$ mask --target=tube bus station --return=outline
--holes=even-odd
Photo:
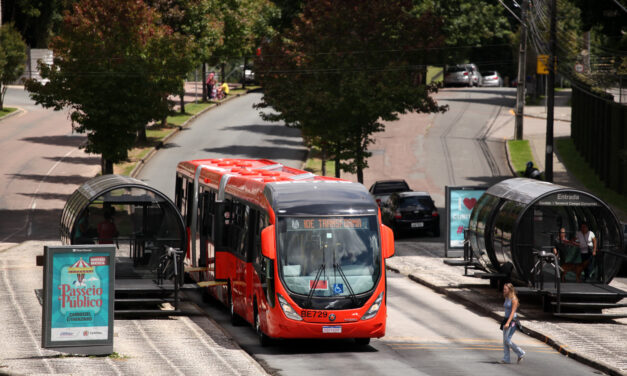
[[[521,178],[512,178],[493,185],[480,198],[472,211],[467,232],[467,239],[473,258],[490,277],[510,280],[522,287],[517,289],[521,295],[536,295],[542,297],[545,309],[553,311],[556,316],[591,319],[602,316],[601,309],[612,308],[615,303],[627,296],[626,292],[608,285],[617,274],[623,260],[627,257],[620,222],[607,204],[589,193],[546,182]],[[586,234],[592,246],[583,250],[577,239],[583,227],[595,235]],[[587,260],[586,250],[591,254]]]

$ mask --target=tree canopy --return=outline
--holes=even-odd
[[[6,92],[6,85],[13,83],[20,77],[24,70],[26,58],[26,45],[18,31],[14,28],[12,24],[5,24],[0,27],[0,110],[3,109],[4,96]]]
[[[262,114],[268,120],[283,121],[289,126],[300,128],[310,143],[332,154],[338,167],[345,171],[356,172],[359,181],[363,181],[363,169],[367,167],[368,147],[373,141],[372,135],[385,129],[382,121],[397,120],[398,114],[410,111],[425,112],[445,111],[430,96],[436,87],[419,84],[425,56],[429,50],[442,44],[439,20],[427,12],[418,17],[408,13],[412,6],[411,1],[353,0],[340,1],[326,0],[313,0],[306,3],[303,14],[295,20],[293,28],[263,44],[261,56],[255,60],[256,73],[264,89],[264,95],[258,108],[271,108],[275,111]]]
[[[112,173],[112,164],[127,159],[127,152],[133,145],[137,131],[143,128],[147,122],[160,118],[168,111],[167,94],[180,91],[181,77],[190,69],[188,59],[184,56],[189,47],[187,39],[158,22],[158,14],[142,2],[133,0],[83,0],[73,6],[73,11],[66,14],[59,35],[52,40],[51,47],[54,53],[54,62],[51,66],[40,64],[41,76],[50,82],[27,81],[26,87],[31,93],[31,97],[39,104],[59,110],[67,107],[78,132],[87,133],[87,152],[101,154],[103,159],[103,173]]]

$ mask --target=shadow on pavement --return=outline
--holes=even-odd
[[[476,104],[483,104],[497,106],[513,107],[515,104],[515,98],[511,98],[507,97],[505,98],[501,97],[483,98],[476,98],[452,98],[446,99],[446,101],[461,102],[468,102]]]
[[[58,184],[63,184],[80,185],[89,179],[84,176],[78,175],[53,175],[31,174],[6,174],[13,177],[11,178],[15,179],[28,180],[33,180],[37,182],[42,182]]]
[[[303,143],[304,142],[295,140],[277,139],[273,139],[271,140],[267,140],[267,141],[276,145],[283,145],[299,147],[304,147]]]
[[[65,163],[79,164],[84,165],[100,165],[100,161],[101,163],[100,157],[62,157],[58,156],[60,157],[46,157],[44,158],[53,161],[61,161]]]
[[[36,143],[63,146],[70,146],[77,147],[84,143],[85,137],[81,135],[77,135],[73,136],[50,136],[28,137],[20,140],[25,141]]]
[[[19,193],[20,195],[28,197],[33,197],[38,199],[47,200],[60,200],[65,201],[69,198],[70,194],[52,193]]]
[[[475,182],[479,185],[484,185],[489,187],[490,186],[500,182],[507,179],[513,178],[513,176],[477,176],[473,177],[466,177],[466,179]]]
[[[240,156],[252,158],[259,158],[278,159],[299,160],[305,158],[306,150],[304,149],[297,149],[276,147],[264,146],[227,146],[229,147],[206,148],[202,150],[206,152],[222,154],[236,156]]]
[[[511,90],[507,90],[510,88],[504,88],[500,90],[496,89],[478,88],[474,89],[459,89],[454,91],[457,92],[465,92],[487,94],[500,95],[510,97],[514,101],[516,96],[516,92],[515,88],[511,88]]]
[[[255,125],[241,125],[239,126],[225,127],[220,130],[231,131],[246,131],[256,133],[261,133],[271,135],[286,137],[301,137],[301,132],[299,129],[282,126],[268,124],[266,125],[257,124]]]
[[[20,243],[28,240],[51,241],[60,241],[59,230],[62,209],[54,209],[46,210],[42,209],[26,210],[3,210],[0,219],[0,238],[3,241],[16,242]]]

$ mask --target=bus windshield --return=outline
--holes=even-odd
[[[280,276],[287,289],[296,294],[331,297],[356,295],[372,290],[378,281],[381,270],[381,257],[377,227],[377,216],[331,217],[279,217],[278,251]]]

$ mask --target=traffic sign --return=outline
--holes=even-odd
[[[549,59],[549,55],[538,55],[537,58],[537,74],[544,75],[549,74],[548,63]]]
[[[575,71],[575,72],[579,73],[583,73],[584,71],[584,65],[580,63],[576,63],[574,67]]]

